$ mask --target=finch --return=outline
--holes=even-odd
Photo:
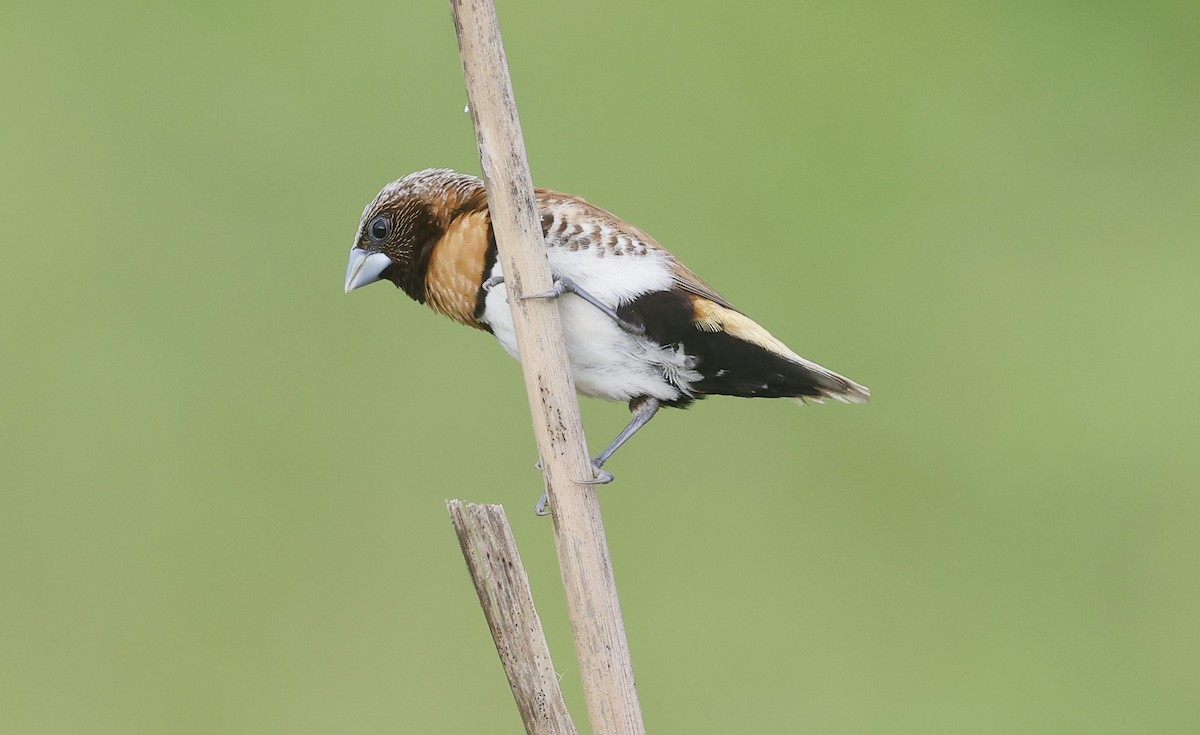
[[[557,298],[566,350],[577,391],[584,396],[628,403],[633,420],[593,462],[597,474],[592,483],[610,482],[613,476],[601,468],[662,406],[683,408],[709,395],[867,402],[869,389],[798,355],[716,292],[645,232],[579,197],[539,188],[535,192],[554,288],[525,298]],[[484,184],[479,178],[445,169],[426,169],[389,183],[364,210],[350,254],[345,283],[346,293],[376,281],[390,281],[416,301],[459,323],[491,333],[507,353],[519,359],[508,294],[493,234]],[[537,511],[545,512],[544,496]]]

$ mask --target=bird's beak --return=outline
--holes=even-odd
[[[358,288],[380,280],[382,272],[391,264],[390,258],[382,252],[372,252],[355,247],[351,249],[346,274],[345,289],[347,293]]]

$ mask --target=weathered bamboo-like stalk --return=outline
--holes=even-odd
[[[450,0],[495,235],[510,299],[538,451],[553,519],[556,546],[584,693],[593,732],[602,735],[645,732],[600,509],[594,486],[579,482],[593,477],[573,382],[564,348],[558,309],[553,300],[522,300],[521,295],[549,291],[552,282],[516,107],[493,0]]]
[[[448,500],[446,504],[503,666],[527,732],[531,735],[573,735],[577,732],[564,701],[540,620],[535,608],[527,576],[503,508],[499,505],[465,504],[458,500]]]

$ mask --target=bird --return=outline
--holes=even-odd
[[[628,403],[630,422],[592,462],[596,476],[580,481],[597,485],[613,481],[613,475],[603,468],[617,450],[650,421],[662,407],[684,408],[710,395],[796,399],[799,403],[827,399],[856,404],[868,402],[869,388],[800,356],[719,294],[646,232],[580,197],[536,187],[535,197],[553,282],[551,290],[520,298],[554,298],[558,304],[567,356],[577,392],[588,397]],[[507,290],[492,228],[485,185],[480,178],[440,167],[416,171],[386,185],[363,211],[348,259],[345,292],[388,280],[414,300],[455,322],[490,333],[508,354],[520,360]],[[534,509],[544,516],[547,502],[544,494]]]

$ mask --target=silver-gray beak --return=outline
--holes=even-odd
[[[382,272],[391,264],[390,258],[382,252],[371,252],[356,247],[351,249],[346,273],[345,290],[348,293],[353,290],[380,280]]]

